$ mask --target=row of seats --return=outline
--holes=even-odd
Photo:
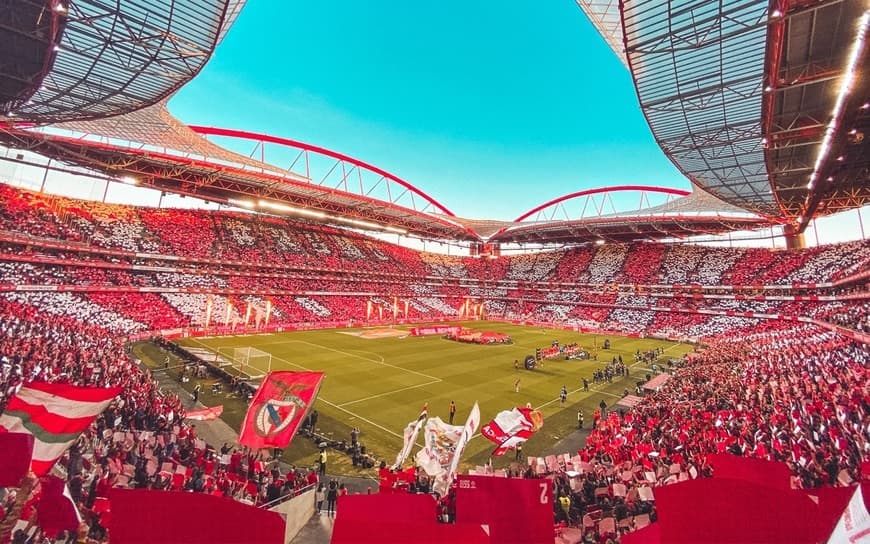
[[[279,263],[291,266],[313,265],[334,269],[381,272],[399,270],[412,275],[531,282],[554,281],[575,281],[599,284],[612,283],[740,285],[765,284],[783,285],[828,281],[844,270],[859,271],[870,262],[870,244],[866,241],[796,251],[708,247],[679,244],[605,244],[601,246],[507,256],[491,260],[419,252],[343,230],[303,221],[221,211],[135,208],[38,194],[0,184],[0,229],[54,239],[85,242],[93,246],[120,250],[254,263]]]
[[[105,268],[98,267],[96,261],[64,260],[59,254],[47,262],[0,261],[0,285],[57,286],[74,287],[85,292],[36,292],[19,288],[3,296],[15,300],[52,301],[57,311],[68,308],[100,315],[109,320],[121,317],[137,322],[114,328],[119,334],[200,325],[234,323],[264,324],[268,302],[275,304],[269,319],[274,325],[349,320],[364,321],[369,318],[369,302],[375,303],[374,317],[393,317],[393,297],[400,297],[399,310],[401,317],[422,320],[459,316],[464,297],[484,299],[487,315],[506,319],[554,322],[585,327],[594,326],[631,333],[674,335],[678,328],[690,336],[709,336],[746,319],[738,316],[708,316],[688,319],[683,312],[655,312],[654,307],[736,313],[754,312],[813,317],[861,331],[867,329],[866,306],[862,299],[835,301],[809,301],[751,300],[731,298],[672,298],[641,291],[547,289],[530,285],[521,289],[469,288],[434,282],[408,283],[400,279],[316,274],[282,274],[254,275],[238,269],[208,266],[183,272],[164,272],[110,268],[114,263],[104,263]],[[230,289],[250,293],[245,295],[225,295],[220,292]],[[125,289],[129,291],[101,291],[106,287]],[[128,292],[139,288],[156,292]]]

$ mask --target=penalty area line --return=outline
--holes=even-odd
[[[356,418],[385,432],[400,439],[404,440],[403,436],[388,429],[382,426],[353,412],[344,408],[340,405],[331,402],[319,396],[318,399],[326,404],[344,412],[353,416]]]
[[[430,375],[380,361],[345,351],[314,343],[301,340],[290,340],[284,343],[300,343],[352,357],[376,364],[396,369],[401,371],[418,375],[431,380],[441,380],[440,378]]]
[[[410,386],[390,391],[343,403],[338,406],[343,407],[358,403],[367,401],[397,393],[404,391],[438,383],[444,381],[441,379],[437,379],[432,381],[420,384]]]
[[[344,412],[362,421],[387,433],[402,440],[404,440],[403,436],[356,413],[346,409],[339,405],[331,402],[319,395],[316,399],[326,404]],[[273,359],[306,371],[313,371],[311,369],[276,356],[270,353]],[[203,343],[196,341],[199,343],[213,351],[210,347]]]

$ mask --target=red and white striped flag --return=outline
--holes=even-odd
[[[9,400],[6,409],[0,417],[0,432],[12,432],[33,434],[34,442],[31,470],[38,476],[46,474],[56,462],[78,437],[93,421],[121,392],[121,388],[85,388],[62,384],[32,383],[22,387],[18,393]]]
[[[490,422],[481,428],[481,434],[498,445],[492,454],[495,456],[501,456],[509,449],[515,448],[520,444],[526,441],[533,434],[543,426],[543,417],[541,412],[528,408],[517,407],[511,410],[501,412]]]

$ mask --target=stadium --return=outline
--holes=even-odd
[[[579,1],[571,9],[591,24],[633,83],[638,105],[657,145],[690,188],[645,182],[562,187],[562,196],[535,200],[536,191],[508,196],[526,209],[512,220],[455,214],[444,198],[366,160],[282,133],[188,123],[170,113],[170,102],[201,75],[246,7],[243,0],[173,1],[20,0],[0,7],[0,543],[244,542],[273,543],[435,542],[546,543],[870,542],[867,503],[870,474],[870,246],[863,223],[870,200],[868,33],[870,6],[862,0],[692,2],[688,0]]]

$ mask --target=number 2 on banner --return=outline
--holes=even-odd
[[[541,491],[540,500],[541,504],[547,504],[548,502],[547,492],[548,488],[548,483],[544,482],[545,483],[540,483]]]

